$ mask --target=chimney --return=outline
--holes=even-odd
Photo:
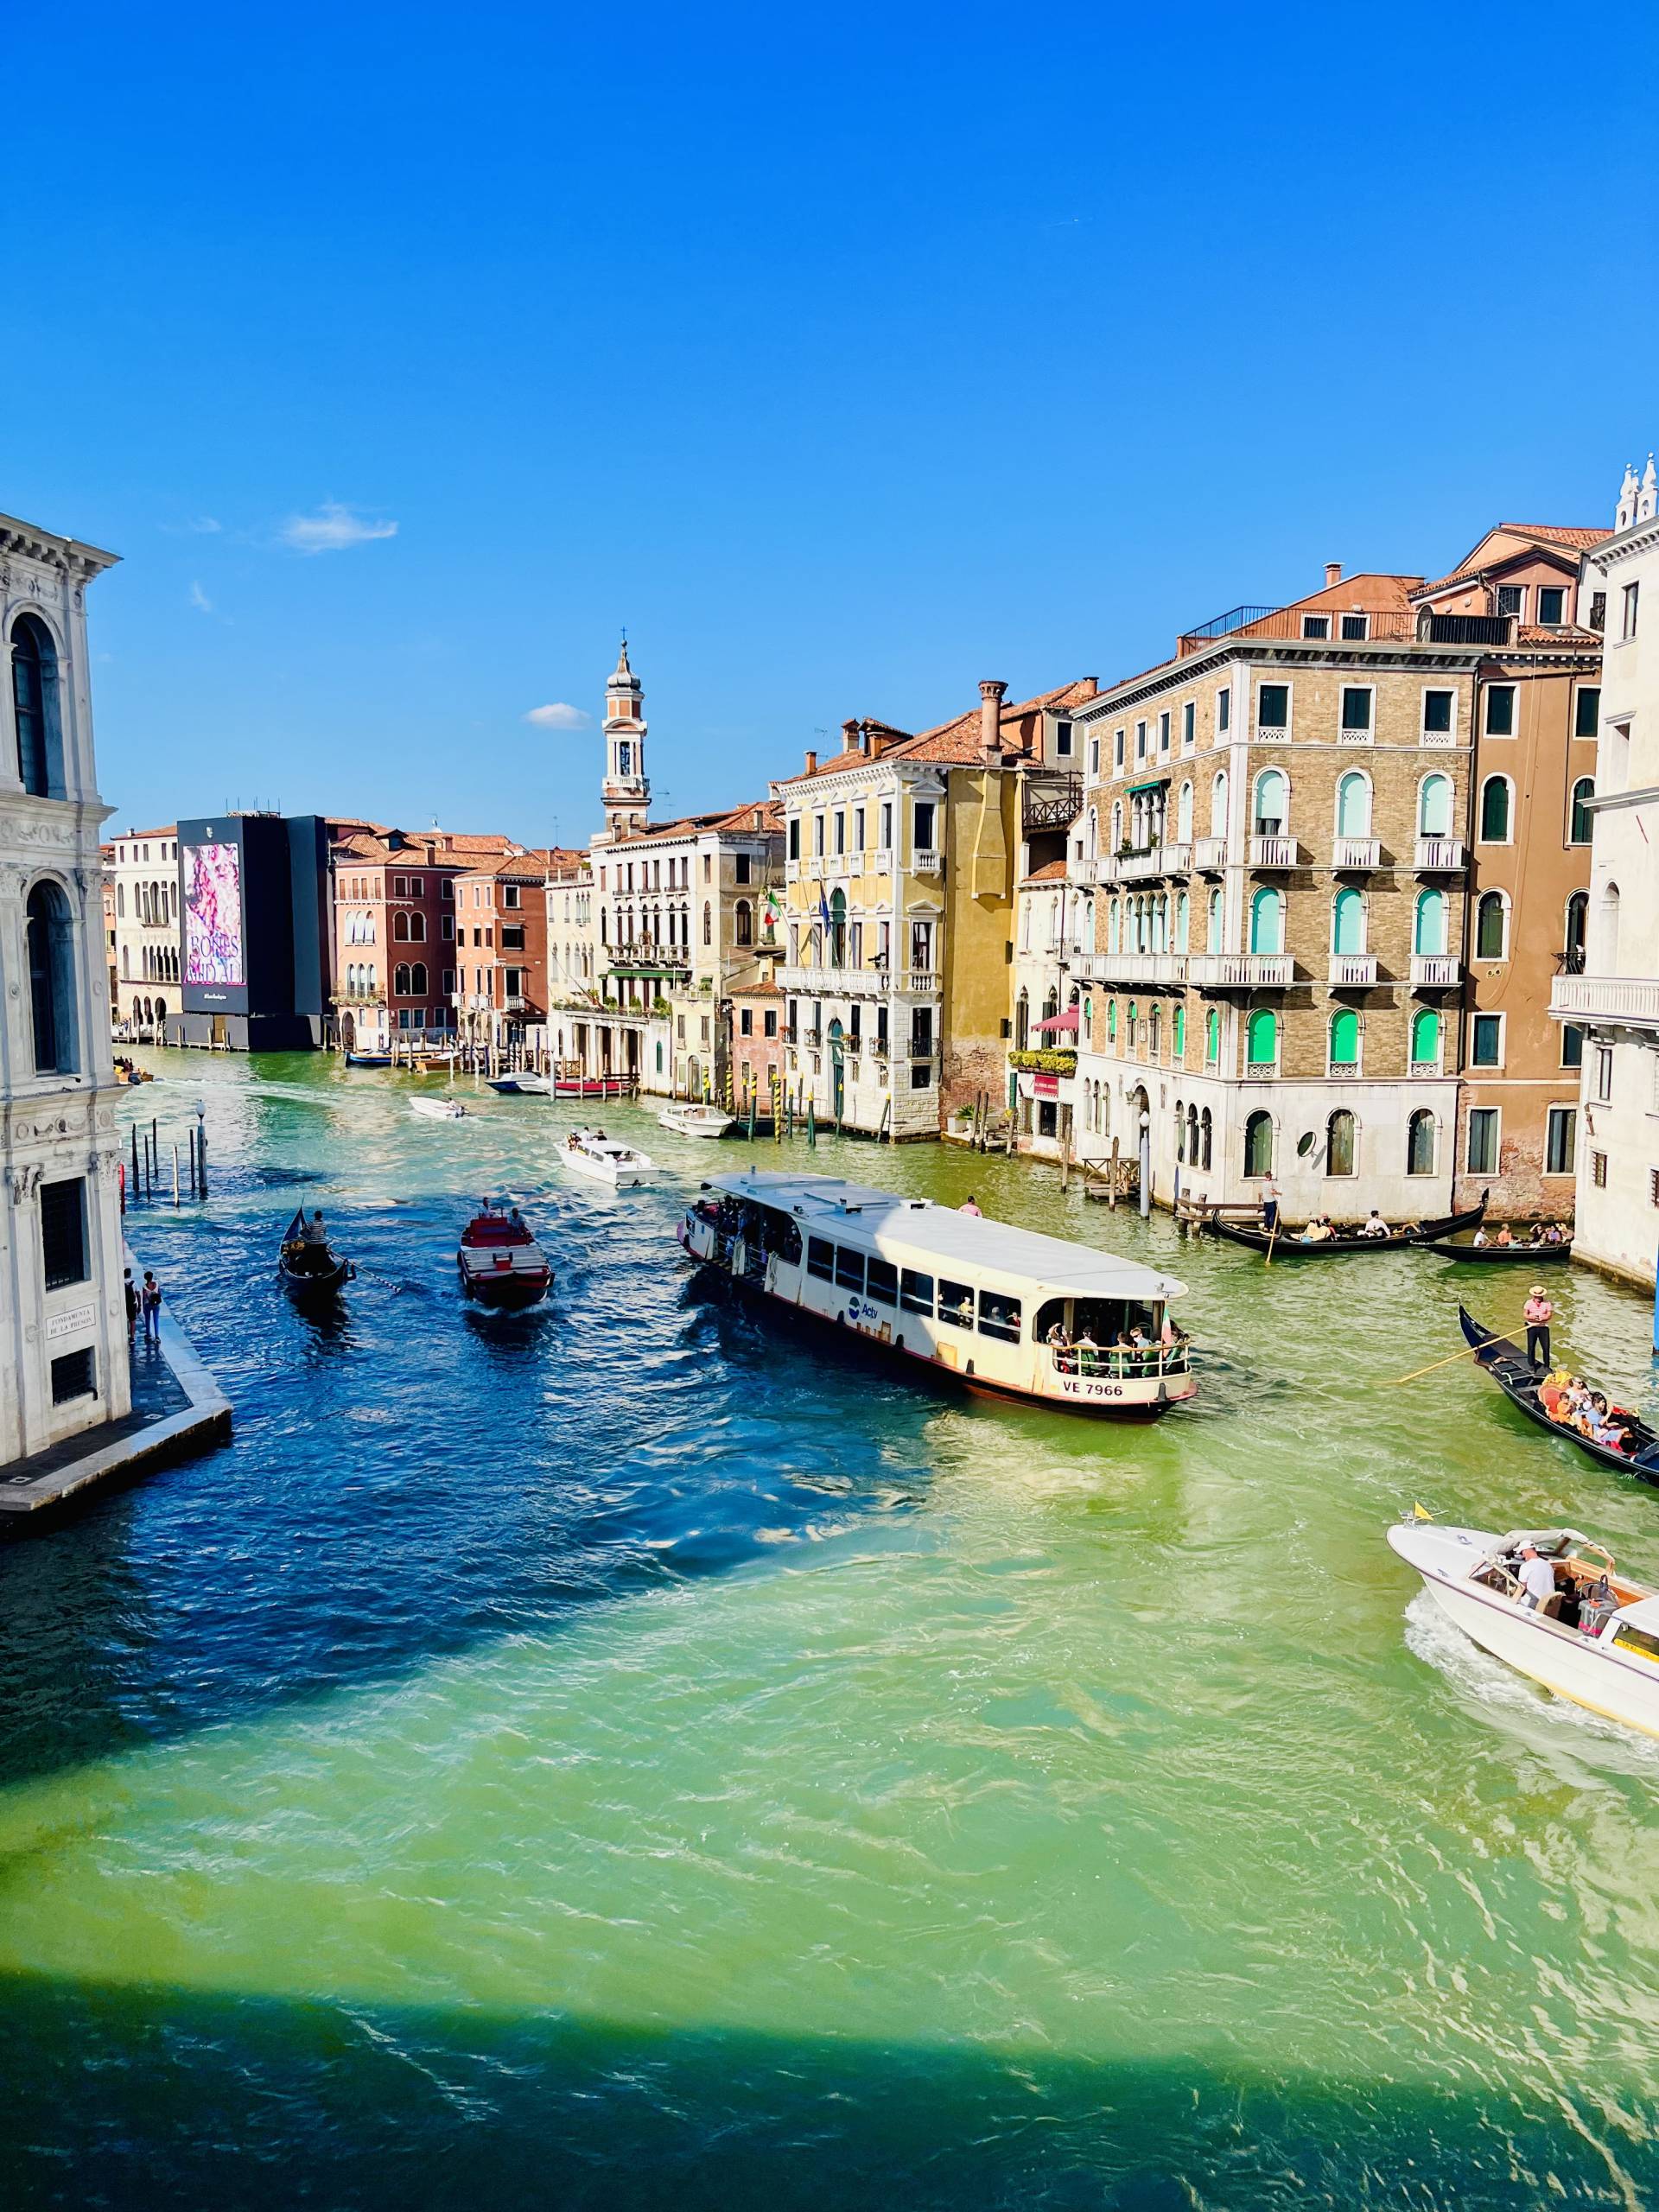
[[[808,748],[804,753],[804,773],[810,777],[816,771],[817,761],[817,756],[816,749]]]
[[[1325,588],[1328,589],[1335,588],[1342,580],[1342,569],[1340,563],[1326,562],[1325,568]]]
[[[1000,760],[1001,749],[1001,728],[1000,725],[1001,703],[1008,686],[1005,681],[986,679],[980,682],[981,703],[980,715],[980,747],[982,759],[989,765]]]
[[[860,750],[865,758],[873,758],[874,751],[873,725],[867,720],[860,725],[859,733]]]

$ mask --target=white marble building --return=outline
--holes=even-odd
[[[128,830],[103,847],[106,877],[114,893],[114,976],[112,1011],[117,1033],[124,1039],[162,1044],[168,1016],[179,1013],[183,936],[180,912],[176,827],[169,823],[157,830]]]
[[[125,1414],[130,1407],[113,1073],[108,1030],[99,830],[108,811],[98,796],[90,703],[84,590],[117,556],[0,515],[0,974],[5,977],[0,1041],[0,1138],[5,1184],[0,1229],[0,1321],[6,1352],[0,1363],[0,1460],[11,1460]]]
[[[1659,1244],[1659,474],[1650,454],[1643,478],[1627,467],[1616,512],[1614,533],[1584,556],[1583,595],[1599,617],[1604,636],[1585,972],[1556,977],[1550,1013],[1582,1030],[1581,1128],[1577,1156],[1575,1255],[1619,1275],[1652,1284]]]

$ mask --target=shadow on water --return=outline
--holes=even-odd
[[[729,2031],[660,2031],[567,2018],[289,2002],[17,1979],[5,1984],[0,2024],[9,2109],[0,2164],[16,2212],[73,2206],[123,2212],[210,2205],[227,2212],[311,2203],[359,2212],[494,2204],[721,2211],[893,2202],[912,2208],[1089,2208],[1090,2212],[1189,2212],[1189,2208],[1397,2207],[1414,2212],[1642,2204],[1659,2175],[1650,2139],[1630,2126],[1611,2144],[1496,2090],[1478,2094],[1173,2060],[1155,2063]]]

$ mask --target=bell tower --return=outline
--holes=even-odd
[[[607,751],[606,771],[601,791],[607,838],[613,839],[639,833],[647,827],[650,787],[645,767],[645,721],[643,712],[643,687],[630,666],[626,636],[621,644],[617,667],[607,682],[604,731]]]

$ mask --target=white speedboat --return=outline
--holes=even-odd
[[[420,1097],[410,1101],[410,1111],[413,1114],[436,1120],[454,1121],[466,1117],[467,1109],[457,1100],[446,1097]]]
[[[677,1134],[695,1138],[719,1139],[735,1125],[735,1117],[716,1105],[681,1102],[666,1109],[657,1116],[661,1126]]]
[[[589,1130],[576,1130],[559,1147],[556,1156],[566,1169],[615,1189],[632,1187],[655,1179],[660,1172],[650,1156],[628,1145]]]
[[[1532,1679],[1596,1713],[1659,1738],[1659,1595],[1616,1573],[1611,1555],[1578,1532],[1566,1529],[1512,1531],[1503,1535],[1425,1522],[1414,1516],[1389,1530],[1389,1544],[1421,1577],[1438,1607],[1475,1643]],[[1524,1547],[1531,1547],[1550,1567],[1555,1593],[1535,1608],[1519,1580]]]

